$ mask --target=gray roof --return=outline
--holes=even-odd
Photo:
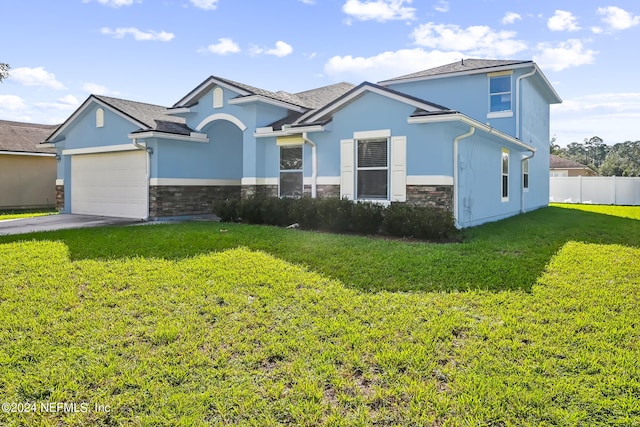
[[[500,60],[478,59],[465,59],[460,61],[429,69],[410,74],[405,75],[382,81],[381,84],[410,79],[416,79],[451,74],[474,71],[483,71],[492,68],[510,66],[524,64],[533,64],[533,61],[527,60]]]
[[[554,155],[550,155],[550,169],[590,169],[590,167],[575,161]]]
[[[115,98],[99,95],[91,95],[94,97],[133,119],[147,127],[140,130],[156,130],[156,131],[188,135],[192,131],[186,124],[186,120],[183,118],[169,115],[167,107],[156,105]]]
[[[59,125],[50,125],[36,124],[8,121],[0,120],[0,151],[28,152],[31,153],[55,153],[55,149],[51,148],[44,148],[38,145],[46,139]]]
[[[355,85],[345,82],[339,83],[314,89],[297,93],[293,95],[302,101],[306,107],[316,109],[326,105],[353,89]]]
[[[215,76],[211,76],[190,93],[175,104],[172,108],[186,107],[190,107],[195,104],[194,100],[200,98],[204,92],[209,90],[216,82],[240,89],[249,95],[240,95],[239,98],[246,96],[261,96],[270,99],[282,102],[305,109],[313,109],[318,108],[330,102],[334,99],[342,95],[354,87],[354,85],[344,82],[297,93],[291,93],[283,91],[274,92],[224,78]]]

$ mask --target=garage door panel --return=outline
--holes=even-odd
[[[147,201],[148,187],[146,178],[147,162],[146,151],[133,151],[131,152],[105,153],[73,156],[71,163],[72,167],[71,206],[71,213],[136,218],[146,218],[148,214],[148,206]]]

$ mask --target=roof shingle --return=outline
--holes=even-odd
[[[38,145],[43,142],[59,125],[50,125],[36,124],[8,121],[0,120],[0,151],[28,152],[29,153],[55,153],[55,149],[51,148],[45,148]]]

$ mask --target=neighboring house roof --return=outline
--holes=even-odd
[[[578,169],[593,170],[588,166],[580,163],[569,159],[564,158],[554,155],[550,155],[550,169]]]
[[[8,121],[0,120],[0,151],[20,152],[29,153],[55,153],[55,149],[51,148],[45,148],[38,145],[42,141],[58,127],[58,125],[50,125],[36,124]]]
[[[140,127],[139,131],[156,131],[166,133],[181,135],[190,135],[192,131],[186,124],[186,119],[171,115],[170,116],[168,107],[99,95],[90,95],[84,103],[61,125],[44,141],[55,143],[58,136],[65,130],[67,126],[94,102],[103,107],[108,108]]]

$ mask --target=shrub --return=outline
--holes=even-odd
[[[448,211],[436,208],[414,206],[398,203],[392,203],[385,211],[383,223],[383,232],[386,234],[401,237],[412,237],[422,239],[447,239],[454,235],[457,231],[452,213]]]
[[[242,222],[254,224],[265,224],[279,226],[287,226],[297,222],[302,229],[327,231],[336,233],[383,234],[391,236],[433,240],[444,240],[453,237],[457,233],[452,212],[434,208],[412,206],[402,203],[393,203],[386,207],[375,203],[359,201],[355,203],[346,199],[330,198],[313,199],[308,197],[298,199],[252,197],[248,199],[215,202],[215,212],[223,221]]]

